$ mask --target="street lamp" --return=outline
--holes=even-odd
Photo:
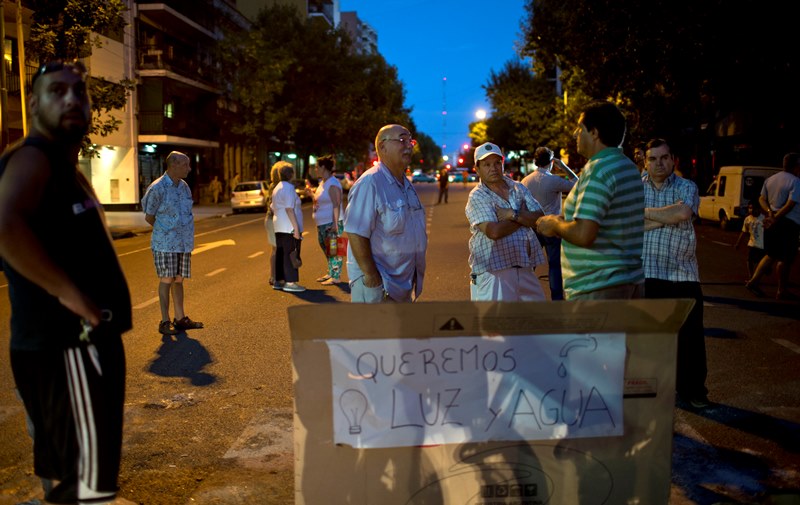
[[[487,118],[487,114],[486,110],[482,109],[478,109],[475,113],[475,117],[479,120],[481,121]]]

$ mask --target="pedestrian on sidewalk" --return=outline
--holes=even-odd
[[[750,203],[748,206],[748,216],[745,217],[740,235],[734,245],[734,248],[738,250],[740,245],[743,241],[746,235],[748,238],[748,251],[747,268],[748,280],[752,277],[758,264],[764,256],[764,215],[761,211],[760,205]]]
[[[703,318],[703,295],[700,282],[696,252],[697,243],[693,220],[697,215],[700,200],[697,186],[692,181],[677,176],[674,172],[674,158],[668,143],[662,139],[654,139],[647,143],[646,158],[646,170],[643,177],[645,204],[645,226],[643,255],[645,278],[645,298],[692,298],[695,303],[685,322],[679,330],[676,381],[676,390],[680,398],[694,408],[702,409],[710,405],[705,384],[707,374],[706,351]]]
[[[531,193],[536,201],[541,205],[545,215],[562,215],[562,193],[569,192],[578,180],[578,176],[562,161],[554,157],[553,151],[543,146],[536,149],[534,160],[537,168],[530,174],[523,178],[521,182]],[[552,300],[563,300],[563,282],[561,266],[561,238],[557,236],[547,237],[537,232],[537,237],[547,253],[549,286]],[[552,173],[554,165],[567,175],[567,179]]]
[[[156,272],[159,279],[158,290],[161,314],[161,321],[158,328],[160,333],[166,335],[174,335],[185,330],[203,328],[203,323],[190,319],[184,312],[184,280],[191,277],[191,254],[194,247],[194,217],[192,211],[193,203],[191,191],[185,180],[191,170],[189,156],[175,150],[166,157],[166,170],[164,174],[149,185],[142,200],[142,208],[145,214],[145,220],[152,226],[151,245]],[[175,318],[170,320],[170,298],[172,298]]]
[[[28,106],[32,117],[29,134],[0,157],[0,249],[11,305],[10,363],[19,396],[24,404],[33,445],[33,467],[44,488],[44,499],[49,503],[111,503],[116,497],[120,464],[125,389],[125,354],[121,335],[132,327],[130,293],[104,220],[101,204],[77,165],[81,145],[91,120],[90,103],[86,83],[86,68],[79,62],[55,61],[42,65],[34,75]]]
[[[771,176],[765,180],[759,200],[760,205],[767,215],[764,221],[765,234],[764,239],[765,255],[759,263],[755,272],[744,286],[758,296],[765,296],[759,286],[760,280],[770,269],[773,263],[777,263],[776,268],[778,279],[777,299],[792,299],[796,297],[788,292],[788,281],[792,263],[798,251],[798,238],[800,234],[800,186],[800,153],[787,153],[783,160],[783,171]]]
[[[209,187],[212,197],[213,203],[216,204],[219,202],[219,198],[222,191],[222,186],[221,182],[216,174],[211,182],[210,181]]]

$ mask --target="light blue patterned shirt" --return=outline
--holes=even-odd
[[[156,217],[151,238],[151,250],[162,252],[189,253],[194,249],[194,218],[192,213],[193,201],[191,191],[187,183],[181,179],[176,186],[166,173],[149,185],[142,200],[142,207],[145,214],[152,215]]]
[[[496,240],[491,239],[478,228],[479,223],[498,222],[495,206],[519,211],[524,201],[527,211],[534,212],[543,209],[525,186],[504,176],[503,180],[509,188],[509,197],[508,202],[480,182],[470,193],[465,212],[470,225],[472,235],[469,242],[470,253],[469,262],[472,274],[479,274],[489,271],[496,271],[514,267],[531,268],[544,263],[545,259],[539,242],[533,229],[523,225],[511,234]]]

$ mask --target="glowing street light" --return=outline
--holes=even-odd
[[[475,113],[475,117],[479,120],[483,120],[487,117],[487,113],[486,110],[482,109],[478,109]]]

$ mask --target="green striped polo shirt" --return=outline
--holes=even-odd
[[[644,281],[642,258],[644,226],[644,201],[643,184],[636,165],[624,155],[620,148],[606,148],[591,158],[582,170],[579,180],[566,199],[564,213],[565,220],[586,219],[599,223],[598,235],[592,246],[585,248],[574,245],[566,241],[562,242],[562,268],[566,298],[580,294],[629,283],[639,283]]]

